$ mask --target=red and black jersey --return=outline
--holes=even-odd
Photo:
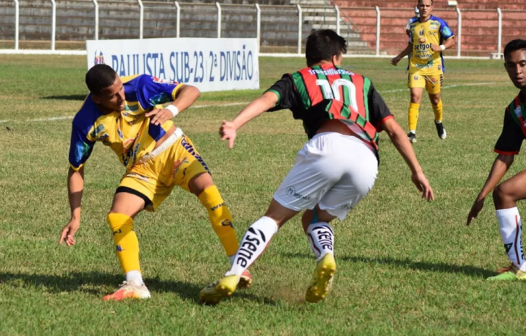
[[[506,109],[504,119],[502,132],[495,146],[494,151],[500,154],[507,155],[518,155],[523,141],[526,137],[526,124],[525,120],[526,114],[526,108],[520,97],[520,93],[509,105]]]
[[[268,112],[284,109],[291,109],[294,118],[303,120],[304,127],[309,139],[313,137],[324,122],[331,119],[352,121],[360,127],[373,147],[377,149],[378,132],[380,132],[382,122],[393,117],[385,103],[368,78],[348,71],[342,68],[330,65],[324,65],[310,67],[291,74],[286,74],[268,90],[278,95],[278,104]]]

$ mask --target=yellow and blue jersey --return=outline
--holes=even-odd
[[[174,100],[178,89],[183,85],[169,81],[165,81],[146,75],[136,75],[121,78],[124,86],[126,104],[124,111],[115,111],[108,114],[103,114],[92,99],[90,93],[85,100],[82,106],[73,119],[69,158],[70,165],[75,170],[80,169],[88,159],[93,149],[95,142],[99,141],[108,146],[115,152],[122,163],[128,170],[142,157],[153,150],[157,141],[161,139],[174,124],[171,119],[160,125],[150,124],[150,118],[145,118],[145,112],[151,111],[156,105],[170,102]]]
[[[427,21],[421,23],[419,18],[413,18],[410,27],[410,35],[409,40],[413,45],[413,50],[410,61],[409,72],[411,74],[418,72],[422,75],[437,75],[442,74],[445,70],[444,62],[442,52],[434,52],[431,48],[431,44],[439,46],[445,41],[454,37],[454,33],[443,19],[432,15]]]

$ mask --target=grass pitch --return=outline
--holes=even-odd
[[[524,335],[524,283],[490,283],[483,280],[506,262],[491,198],[472,227],[465,227],[467,213],[485,180],[496,154],[491,151],[501,129],[504,107],[518,94],[506,76],[501,61],[446,61],[448,69],[443,89],[444,123],[449,137],[443,142],[436,136],[431,106],[426,99],[422,103],[415,151],[437,195],[434,203],[423,202],[410,180],[410,172],[384,133],[381,137],[381,164],[375,188],[343,222],[335,223],[337,272],[332,293],[325,302],[316,305],[306,304],[303,299],[315,262],[297,217],[283,228],[251,270],[255,279],[253,289],[240,291],[214,308],[198,303],[199,290],[222,275],[228,269],[228,261],[196,197],[177,189],[157,213],[141,213],[134,222],[141,246],[141,259],[145,280],[152,293],[152,300],[110,303],[100,300],[123,280],[105,217],[123,170],[111,150],[99,144],[87,164],[81,226],[74,249],[58,245],[59,232],[69,219],[66,184],[67,160],[71,119],[84,100],[85,57],[1,56],[0,65],[0,335],[192,335],[357,335],[402,334],[406,335],[511,334]],[[210,107],[189,109],[175,118],[177,124],[190,136],[210,167],[217,185],[231,208],[239,235],[263,214],[275,190],[294,162],[294,157],[306,139],[301,126],[287,111],[266,114],[241,129],[233,151],[219,141],[217,131],[222,119],[231,119],[242,107],[220,105],[250,102],[284,73],[304,67],[303,59],[262,58],[260,62],[261,90],[204,93],[196,104]],[[387,59],[345,59],[343,66],[371,78],[401,125],[406,128],[409,96],[403,64],[393,68]],[[519,155],[507,176],[519,172],[525,161]]]

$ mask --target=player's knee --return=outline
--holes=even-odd
[[[439,98],[441,97],[437,97],[435,96],[430,98],[432,104],[436,106],[437,105],[439,104],[441,99]]]
[[[200,194],[204,191],[210,187],[214,186],[214,183],[210,174],[208,173],[201,173],[190,180],[188,184],[188,188],[192,194],[193,194],[199,197]]]
[[[421,96],[413,94],[411,96],[411,103],[419,104],[421,100]]]
[[[512,199],[509,189],[505,184],[499,184],[494,190],[492,194],[494,200],[495,206],[499,207],[508,200]]]

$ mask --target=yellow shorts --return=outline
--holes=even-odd
[[[144,208],[149,211],[155,211],[171,192],[176,185],[190,192],[188,183],[195,176],[205,173],[210,173],[208,167],[198,152],[189,138],[182,133],[181,136],[169,147],[157,156],[142,163],[140,161],[129,171],[124,175],[120,183],[119,187],[125,187],[130,188],[139,192],[152,201]]]
[[[443,78],[444,78],[443,74],[431,75],[420,75],[419,72],[416,72],[408,75],[408,88],[425,88],[429,94],[436,94],[441,92],[441,88],[443,84]]]

